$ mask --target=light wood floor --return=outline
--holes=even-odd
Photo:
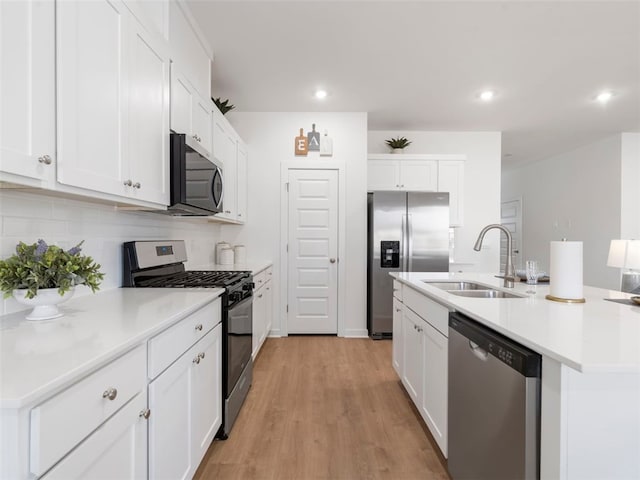
[[[228,440],[214,441],[195,476],[196,480],[257,479],[350,479],[445,479],[449,478],[419,416],[391,366],[391,341],[316,336],[303,336],[266,340],[254,366],[254,383]]]

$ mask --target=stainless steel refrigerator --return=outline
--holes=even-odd
[[[376,191],[368,194],[368,247],[367,324],[370,337],[378,339],[392,337],[392,314],[393,280],[388,272],[447,272],[449,268],[449,194],[436,192],[402,192]]]

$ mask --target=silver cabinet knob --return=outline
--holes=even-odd
[[[117,389],[112,387],[111,387],[106,390],[103,393],[102,397],[105,398],[109,398],[107,399],[112,400],[116,399],[117,395]]]
[[[259,297],[257,298],[262,298],[263,296],[263,294],[261,294],[257,296]]]
[[[38,157],[38,162],[41,163],[48,165],[49,165],[52,163],[52,159],[51,158],[49,155],[45,155]]]
[[[397,308],[395,309],[397,313],[398,311],[398,313],[401,312],[401,309]]]
[[[205,353],[203,352],[202,352],[198,354],[198,357],[202,359],[206,358],[205,357]]]
[[[150,416],[150,410],[147,408],[146,408],[139,413],[139,417],[146,419],[148,419]]]
[[[396,187],[398,188],[401,186],[398,184],[396,184]]]
[[[226,210],[225,213],[227,214],[231,214],[231,211],[230,210]]]
[[[403,184],[402,183],[401,188],[404,188],[406,186]]]
[[[141,188],[141,184],[138,182],[137,182],[132,185],[134,189],[135,188],[139,189]]]
[[[195,326],[195,329],[199,331],[202,331],[203,327],[203,325],[201,324],[199,324]]]
[[[129,179],[123,182],[125,186],[132,186],[133,184],[133,182]]]
[[[196,364],[199,364],[200,363],[201,359],[200,355],[197,355],[193,360],[192,362]]]
[[[238,213],[238,217],[241,217],[243,215],[240,213]]]
[[[330,260],[330,263],[334,264],[332,263],[336,263],[336,259],[334,258],[330,258],[329,262]]]

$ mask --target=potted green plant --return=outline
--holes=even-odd
[[[76,285],[86,285],[94,292],[99,289],[99,285],[105,275],[99,271],[100,267],[90,256],[80,255],[82,242],[67,251],[55,245],[49,245],[40,238],[38,242],[30,245],[19,242],[14,255],[5,260],[0,260],[0,289],[4,294],[4,299],[13,296],[19,303],[35,307],[25,318],[32,320],[41,320],[62,317],[56,306],[72,297]]]
[[[223,100],[222,102],[220,97],[216,98],[212,98],[212,100],[218,108],[223,115],[224,115],[228,112],[234,109],[235,107],[233,104],[229,105],[229,99]]]
[[[385,141],[388,146],[392,149],[392,153],[402,153],[403,149],[410,145],[412,142],[405,137],[400,137],[396,138],[392,138]]]

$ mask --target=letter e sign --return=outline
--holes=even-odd
[[[295,155],[306,156],[308,152],[308,142],[307,138],[304,134],[303,128],[300,128],[300,135],[295,138]]]

